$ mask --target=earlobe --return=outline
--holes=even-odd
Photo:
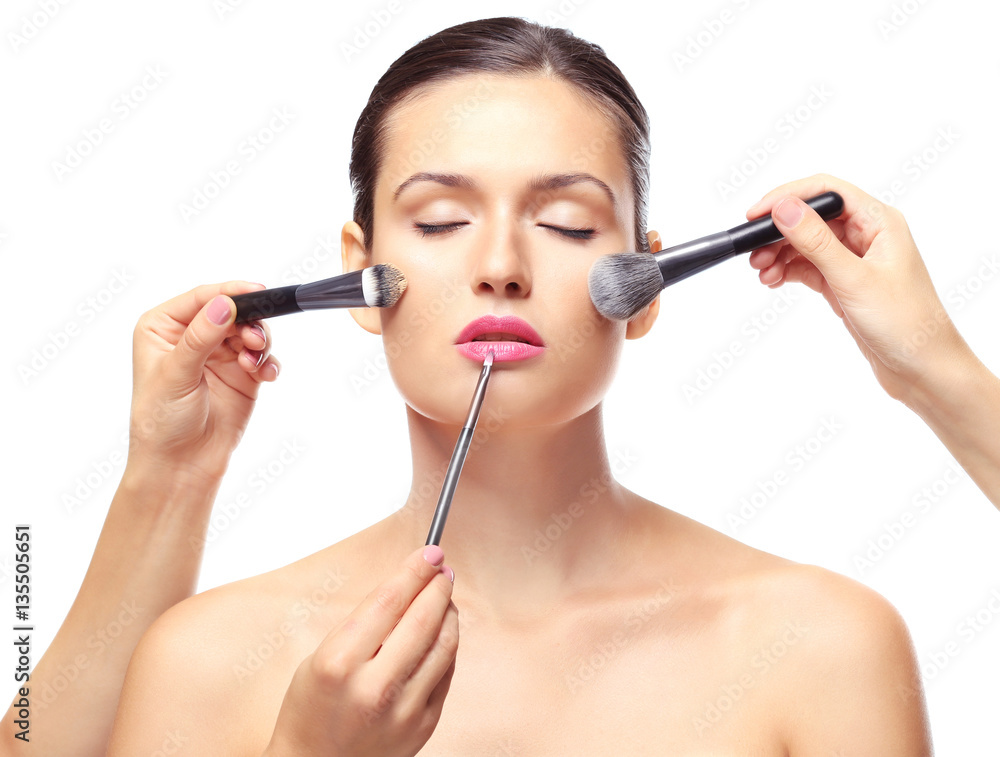
[[[626,339],[637,339],[643,337],[651,329],[657,318],[660,304],[660,296],[658,296],[634,318],[628,322],[626,329]],[[658,232],[651,230],[646,233],[651,254],[659,252],[662,248],[661,238]]]
[[[366,251],[364,233],[360,226],[355,221],[349,221],[344,225],[341,236],[342,254],[342,265],[344,273],[364,269],[372,264],[370,254]],[[373,334],[381,334],[381,318],[378,308],[352,308],[348,310],[352,317],[362,328]]]

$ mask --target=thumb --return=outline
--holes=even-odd
[[[860,271],[861,261],[856,255],[843,245],[825,221],[808,205],[797,197],[789,196],[776,203],[771,214],[775,225],[789,243],[801,254],[812,263],[833,287],[842,291],[850,289],[849,283]]]
[[[166,372],[181,391],[185,391],[201,382],[202,370],[212,352],[224,341],[235,318],[235,305],[229,296],[219,294],[215,297],[198,312],[184,331],[168,359],[169,367]]]

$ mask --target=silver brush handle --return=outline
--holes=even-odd
[[[467,419],[457,441],[445,478],[425,545],[439,545],[452,500],[470,447],[484,398],[487,384],[491,373],[493,353],[490,351],[483,366],[474,394]]]

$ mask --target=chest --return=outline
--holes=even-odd
[[[500,627],[463,609],[456,669],[438,726],[419,754],[423,757],[542,757],[571,755],[699,755],[755,757],[782,757],[785,753],[777,726],[783,695],[780,681],[753,647],[729,634],[724,626],[696,623],[682,615],[656,614],[651,607],[648,613],[620,613],[517,628]],[[267,744],[286,688],[298,663],[322,638],[306,640],[282,665],[274,665],[241,710],[255,712],[254,729],[243,731],[248,753],[259,753]]]
[[[475,754],[491,757],[520,757],[558,755],[696,755],[778,757],[785,755],[774,717],[774,703],[780,696],[774,681],[744,651],[729,654],[719,640],[677,629],[623,623],[615,621],[551,632],[512,636],[471,629],[463,635],[455,673],[438,727],[419,755],[441,757]]]

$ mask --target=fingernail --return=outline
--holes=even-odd
[[[280,372],[279,366],[275,363],[271,362],[271,366],[273,370],[275,380],[277,378]]]
[[[795,226],[801,219],[803,215],[803,209],[800,203],[793,198],[785,198],[779,202],[772,212],[772,215],[776,217],[783,225],[790,228]]]
[[[258,324],[254,324],[250,327],[252,331],[260,336],[260,338],[266,342],[266,335],[262,327]]]
[[[438,545],[428,545],[423,550],[422,555],[427,562],[434,566],[441,566],[443,562],[444,556],[443,550]]]
[[[230,308],[226,296],[218,295],[212,301],[207,312],[208,317],[210,321],[217,325],[223,325],[229,320],[230,314]]]
[[[264,358],[264,353],[260,351],[251,350],[247,349],[246,352],[249,356],[251,360],[255,363],[255,367],[259,368]]]
[[[455,579],[455,574],[452,568],[446,566],[442,566],[440,572],[448,576],[451,582],[454,583]]]

